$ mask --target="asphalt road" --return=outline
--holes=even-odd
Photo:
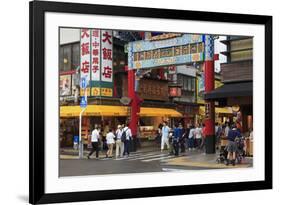
[[[196,152],[187,152],[180,155],[180,157],[176,157],[172,155],[169,155],[168,151],[162,152],[153,150],[151,151],[139,152],[133,153],[127,158],[106,158],[102,156],[98,159],[93,158],[89,159],[78,159],[68,158],[60,159],[59,168],[60,166],[59,173],[60,176],[73,176],[94,175],[117,174],[135,173],[156,172],[178,171],[189,170],[200,170],[205,169],[224,168],[228,168],[223,165],[217,166],[215,160],[217,156],[216,154],[210,155],[204,155],[204,153],[195,151]],[[196,162],[196,166],[194,166],[194,162]]]

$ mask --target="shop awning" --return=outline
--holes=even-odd
[[[86,109],[83,114],[83,116],[129,116],[129,108],[126,106],[115,106],[95,105],[88,105]],[[182,114],[177,111],[173,109],[163,108],[141,107],[139,115],[142,117],[157,117],[155,116],[162,117],[160,116],[167,117],[182,117]],[[79,117],[79,115],[82,109],[78,106],[61,106],[60,109],[60,117]]]
[[[142,117],[182,117],[183,115],[177,111],[173,109],[165,108],[155,108],[145,107],[141,107],[139,116],[140,115]]]
[[[252,96],[253,94],[253,83],[251,82],[243,82],[241,83],[231,83],[225,84],[218,88],[204,95],[204,99],[218,99],[230,97],[237,97]]]
[[[129,115],[128,111],[128,107],[124,106],[114,106],[96,105],[88,105],[86,109],[83,114],[83,116],[127,116]],[[80,106],[61,106],[60,109],[60,117],[78,117],[82,109],[81,110]]]
[[[224,108],[219,107],[215,107],[215,113],[221,113],[230,114],[234,113],[232,112],[232,108],[230,107],[222,107]],[[204,106],[200,106],[199,109],[199,114],[201,115],[205,115],[205,108]]]

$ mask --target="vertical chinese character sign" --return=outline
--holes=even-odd
[[[111,30],[102,30],[101,33],[101,86],[102,84],[101,92],[101,96],[112,97],[113,95],[113,62],[112,64],[113,58],[113,35]]]
[[[80,74],[81,79],[85,78],[88,83],[89,87],[87,89],[87,95],[95,96],[99,96],[112,97],[113,95],[113,35],[111,30],[89,29],[81,29],[80,53],[81,57]],[[83,90],[81,90],[79,94],[84,95]]]
[[[90,29],[81,29],[80,38],[80,57],[81,55],[80,64],[80,78],[83,79],[83,78],[87,81],[85,82],[89,82],[90,78],[90,60],[91,62],[90,55],[90,38]],[[84,89],[80,89],[80,94],[81,96],[84,95]],[[90,91],[88,87],[87,90],[87,95],[91,94],[90,93],[89,91]]]
[[[100,47],[101,47],[100,42],[100,30],[98,29],[92,29],[91,32],[91,95],[94,96],[100,96],[100,62],[100,54],[101,56]]]

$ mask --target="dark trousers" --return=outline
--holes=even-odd
[[[180,148],[182,153],[185,152],[185,143],[183,142],[180,143]]]
[[[96,158],[100,157],[99,156],[99,143],[97,142],[92,142],[92,149],[88,156],[91,156],[95,151],[96,153]]]
[[[195,147],[199,148],[200,150],[201,147],[202,139],[195,139]]]
[[[127,153],[128,156],[129,154],[129,150],[130,140],[125,140],[124,143],[124,151],[123,155],[125,155]]]
[[[177,156],[179,155],[179,143],[177,141],[173,141],[174,152],[176,153],[174,153],[176,157]]]
[[[194,138],[189,138],[188,141],[188,148],[194,148]]]

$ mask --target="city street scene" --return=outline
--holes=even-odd
[[[59,177],[72,176],[164,172],[184,172],[211,169],[220,169],[253,168],[253,36],[223,36],[206,34],[112,30],[97,28],[69,28],[59,27],[59,137]]]

